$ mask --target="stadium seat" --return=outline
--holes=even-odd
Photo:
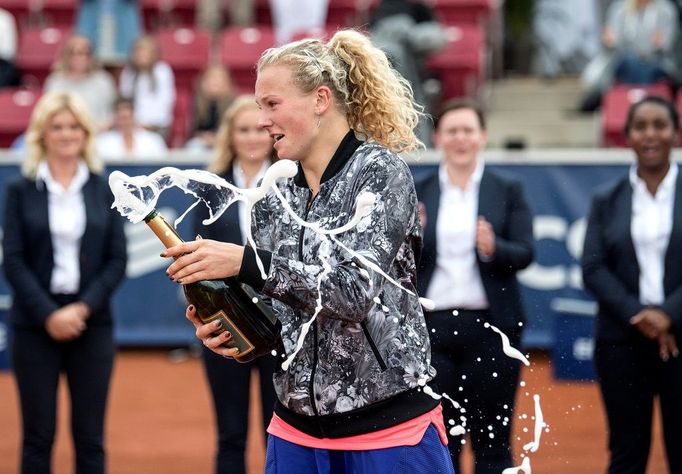
[[[256,64],[262,52],[275,45],[275,38],[273,29],[269,26],[243,27],[234,26],[225,28],[221,34],[219,40],[220,60],[229,70],[238,90],[243,93],[253,93],[256,78],[255,69]]]
[[[59,26],[63,28],[70,27],[75,23],[75,16],[78,6],[78,0],[44,0],[40,1],[20,0],[0,0],[0,7],[8,11],[13,14],[16,20],[18,28],[20,31],[29,26],[39,24]]]
[[[0,117],[0,148],[8,148],[12,143],[16,137],[25,132],[27,126],[28,126],[33,108],[41,94],[40,90],[30,90],[18,88],[8,88],[6,89],[0,89]]]
[[[19,42],[16,59],[17,66],[24,76],[24,82],[36,86],[42,86],[46,77],[50,72],[53,63],[57,57],[64,42],[71,34],[71,28],[61,28],[54,26],[49,27],[26,29],[19,34]]]
[[[197,28],[177,27],[179,28],[168,27],[159,30],[154,34],[160,49],[161,59],[168,63],[174,72],[176,88],[188,91],[192,90],[197,77],[208,66],[211,48],[211,35],[207,31]]]
[[[174,26],[178,27],[182,26],[191,27],[195,25],[196,8],[197,0],[140,0],[144,26],[147,31],[153,31],[161,27],[165,27]]]
[[[624,127],[626,122],[628,109],[634,103],[649,95],[657,95],[671,100],[671,92],[669,86],[664,83],[658,83],[650,85],[636,85],[614,84],[605,94],[602,102],[601,113],[602,144],[607,147],[624,147],[627,145],[624,133]]]
[[[443,23],[449,25],[474,24],[478,24],[483,20],[488,17],[493,9],[497,8],[498,0],[433,0],[432,5],[435,13]]]
[[[485,49],[484,34],[481,26],[470,24],[465,24],[458,26],[449,26],[445,29],[448,39],[444,48],[427,59],[427,68],[436,73],[440,79],[443,100],[455,97],[470,96],[476,95],[485,75]]]
[[[189,138],[192,111],[191,96],[189,91],[178,90],[176,93],[176,98],[173,110],[173,121],[170,128],[167,141],[169,147],[176,148],[182,147]]]

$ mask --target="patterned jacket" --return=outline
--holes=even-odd
[[[422,243],[415,190],[410,169],[400,158],[380,145],[360,142],[351,131],[343,140],[323,175],[318,195],[313,198],[300,167],[298,175],[279,184],[279,189],[294,212],[307,221],[319,223],[323,229],[339,228],[353,217],[357,195],[367,191],[376,195],[375,205],[354,228],[333,238],[377,265],[405,289],[399,288],[330,238],[300,226],[287,213],[273,191],[254,208],[253,229],[259,255],[269,269],[267,279],[263,281],[256,267],[253,249],[247,248],[239,278],[272,299],[272,305],[282,324],[283,348],[287,357],[294,351],[303,326],[310,320],[319,304],[319,312],[290,367],[285,371],[279,368],[274,377],[279,403],[276,412],[289,423],[310,434],[327,437],[345,436],[391,426],[424,413],[438,403],[420,391],[420,385],[432,379],[436,372],[430,365],[430,344],[423,314],[416,292],[416,264]],[[313,416],[315,423],[307,424]]]

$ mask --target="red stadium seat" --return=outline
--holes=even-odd
[[[184,26],[191,27],[195,25],[196,8],[197,0],[140,0],[144,26],[147,31],[152,31],[160,27],[177,26]]]
[[[260,56],[266,49],[275,46],[275,38],[273,28],[266,26],[256,27],[228,27],[221,33],[219,41],[220,60],[229,70],[238,90],[243,93],[253,93],[256,78],[255,67]]]
[[[650,85],[634,85],[616,84],[609,89],[604,96],[601,109],[602,145],[609,147],[624,147],[627,145],[625,135],[623,130],[626,122],[628,109],[634,103],[649,95],[655,95],[663,97],[667,99],[671,99],[671,94],[669,86],[664,83],[658,83]]]
[[[427,67],[436,73],[441,80],[442,96],[444,100],[455,97],[472,96],[476,94],[485,76],[485,49],[484,34],[481,26],[470,24],[465,24],[460,26],[450,26],[446,27],[448,42],[442,50],[428,58]]]
[[[466,23],[477,24],[489,16],[492,10],[497,8],[497,0],[433,0],[432,4],[435,13],[443,23],[450,25],[460,25]]]
[[[176,93],[176,98],[173,110],[173,121],[170,128],[167,141],[169,147],[178,148],[183,146],[189,138],[191,115],[192,111],[191,96],[188,91],[178,90]]]
[[[45,79],[50,72],[53,63],[56,59],[64,42],[71,34],[71,30],[67,28],[51,27],[44,28],[33,28],[22,31],[19,36],[19,42],[16,59],[17,66],[23,74],[25,82],[33,82],[37,85],[42,85]]]
[[[162,28],[156,32],[155,37],[160,49],[161,59],[168,63],[174,72],[176,88],[189,91],[193,88],[196,77],[208,66],[211,48],[211,36],[207,31],[197,28],[188,28],[184,27],[174,28]]]
[[[71,27],[75,22],[75,13],[78,7],[78,0],[44,0],[40,1],[32,0],[0,0],[0,7],[12,13],[16,19],[19,30],[23,30],[26,26],[39,20],[43,21],[46,25],[55,25],[63,27]]]
[[[30,121],[31,114],[35,105],[41,94],[40,90],[29,90],[17,88],[8,88],[0,90],[0,118],[0,148],[8,148],[17,136],[24,133]]]

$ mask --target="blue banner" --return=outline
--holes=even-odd
[[[594,189],[607,182],[613,181],[627,172],[627,166],[622,164],[611,165],[491,164],[490,167],[515,176],[522,180],[534,215],[534,231],[536,242],[536,261],[532,266],[520,274],[528,316],[528,321],[524,342],[524,347],[549,348],[554,344],[554,327],[557,311],[591,312],[594,306],[590,298],[583,290],[579,262],[590,199]],[[120,345],[161,345],[165,346],[186,345],[194,340],[194,330],[184,317],[185,303],[181,288],[167,279],[164,269],[171,263],[158,256],[163,246],[144,224],[126,223],[125,229],[129,259],[126,279],[113,298],[117,324],[116,337]],[[162,193],[158,208],[171,222],[194,201],[176,189]],[[110,167],[108,171],[118,169],[129,175],[151,174],[159,166],[131,165]],[[0,184],[20,172],[15,165],[0,165]],[[177,229],[184,238],[190,239],[192,213]],[[4,275],[0,275],[0,301],[10,293]],[[413,166],[416,176],[435,165]],[[0,193],[0,209],[4,209],[4,184]],[[178,168],[196,167],[196,164],[185,166],[173,163]]]

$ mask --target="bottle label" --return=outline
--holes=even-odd
[[[223,310],[220,310],[212,315],[206,322],[207,323],[220,318],[225,329],[229,331],[232,335],[232,339],[229,343],[230,347],[235,347],[239,349],[238,357],[240,357],[249,353],[256,347],[251,342]]]

